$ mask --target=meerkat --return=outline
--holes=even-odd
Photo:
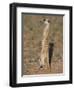
[[[48,19],[44,19],[43,21],[45,25],[43,32],[43,34],[41,44],[42,47],[41,50],[39,62],[40,62],[40,68],[42,68],[45,64],[45,62],[46,60],[49,67],[49,55],[48,51],[49,47],[49,42],[48,41],[50,40],[47,40],[49,36],[50,26],[50,20]]]

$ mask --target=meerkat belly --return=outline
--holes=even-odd
[[[45,47],[43,48],[48,47],[48,41],[49,43],[48,38],[48,31],[45,31],[43,35],[42,44],[42,46]]]
[[[47,28],[46,30],[44,29],[42,42],[42,48],[41,53],[42,57],[46,60],[45,58],[49,57],[48,56],[48,46],[49,48],[48,44],[49,46],[48,41],[48,32],[49,32]]]

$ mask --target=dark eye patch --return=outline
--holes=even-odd
[[[46,19],[43,19],[44,22]]]
[[[50,23],[50,20],[48,20],[48,23]]]

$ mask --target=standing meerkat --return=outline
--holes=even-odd
[[[49,40],[48,40],[50,28],[50,20],[49,19],[45,19],[43,20],[45,25],[43,32],[42,40],[41,44],[42,46],[40,56],[39,63],[40,61],[40,68],[42,68],[45,64],[45,60],[47,63],[49,67],[49,55],[48,51],[49,47]]]

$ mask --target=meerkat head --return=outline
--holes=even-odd
[[[50,24],[50,20],[48,19],[43,19],[44,24]]]

